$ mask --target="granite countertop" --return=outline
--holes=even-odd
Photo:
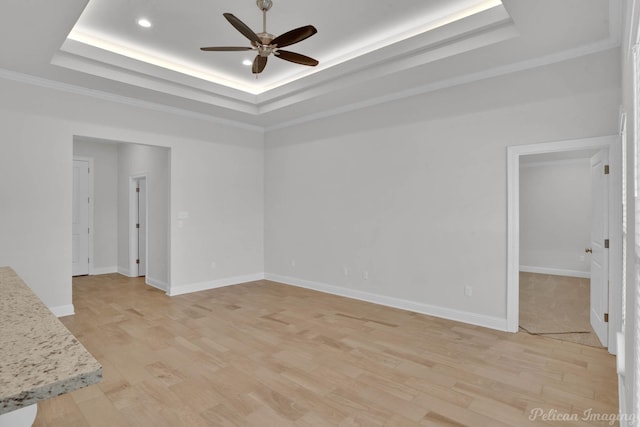
[[[102,367],[93,357],[40,300],[10,267],[0,267],[0,415],[98,382],[102,379]]]

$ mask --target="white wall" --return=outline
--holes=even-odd
[[[169,192],[170,180],[170,151],[166,148],[148,146],[136,144],[119,144],[118,149],[118,242],[118,271],[130,276],[137,276],[137,272],[130,271],[130,253],[129,246],[131,230],[129,222],[130,216],[130,184],[133,177],[146,176],[148,216],[147,231],[148,251],[146,255],[146,277],[147,281],[164,290],[168,290],[169,286],[170,246],[169,234],[170,230],[170,196]]]
[[[590,246],[591,221],[591,205],[590,158],[585,158],[542,163],[521,164],[520,171],[520,259],[521,271],[582,277],[590,277],[590,258],[585,253],[584,249]]]
[[[71,212],[71,183],[72,149],[71,138],[63,123],[42,117],[37,118],[20,112],[0,110],[0,126],[2,138],[0,144],[0,265],[12,267],[48,306],[67,312],[71,308],[71,224],[69,220]],[[7,98],[1,96],[0,103],[4,107]],[[6,82],[0,82],[3,89],[7,86]],[[56,142],[62,140],[67,143],[61,144]]]
[[[181,286],[228,283],[263,272],[263,137],[262,132],[131,106],[0,78],[0,265],[11,265],[47,305],[61,312],[72,310],[71,287],[71,197],[73,138],[77,136],[168,147],[172,150],[171,178],[171,252],[170,281],[172,286]],[[188,210],[192,215],[183,229],[177,227],[176,212]],[[218,266],[211,269],[211,261],[215,257]]]
[[[80,139],[76,138],[73,142],[73,155],[93,159],[93,245],[92,268],[89,274],[97,274],[112,273],[117,271],[118,241],[117,237],[118,221],[117,213],[118,195],[117,181],[118,177],[118,158],[117,145]]]
[[[264,156],[262,135],[255,135],[253,141],[246,143],[212,144],[204,142],[194,143],[190,151],[172,147],[172,183],[182,182],[182,190],[173,185],[171,189],[172,211],[172,265],[190,266],[178,276],[171,270],[172,284],[171,294],[203,289],[228,283],[224,278],[234,278],[235,282],[254,280],[264,277]],[[177,217],[180,212],[187,212],[189,216],[180,229]],[[218,277],[222,279],[212,281],[210,277]],[[175,164],[183,165],[176,169]]]
[[[265,259],[266,277],[499,328],[506,328],[506,146],[511,145],[615,134],[620,94],[618,51],[612,50],[592,56],[410,98],[268,133],[266,137],[266,170]],[[464,286],[471,286],[472,296],[464,297]]]
[[[171,240],[170,293],[177,293],[257,277],[265,270],[274,277],[306,284],[333,285],[340,291],[371,295],[437,313],[499,327],[506,315],[506,146],[510,145],[612,134],[616,132],[619,97],[618,52],[609,52],[419,96],[268,133],[266,161],[259,132],[163,113],[1,79],[0,122],[2,133],[0,155],[0,264],[13,266],[50,307],[71,305],[71,166],[73,137],[82,136],[171,148]],[[179,229],[177,214],[186,211],[190,215]],[[472,286],[473,296],[463,297],[463,286]]]

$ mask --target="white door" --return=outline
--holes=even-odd
[[[146,276],[146,259],[147,255],[146,253],[147,247],[146,243],[147,225],[147,203],[146,178],[138,179],[137,185],[138,191],[138,248],[138,276]]]
[[[89,161],[73,160],[73,183],[72,206],[72,275],[75,276],[89,274],[89,174]]]
[[[609,259],[608,244],[608,170],[605,173],[605,167],[608,169],[608,150],[602,150],[591,158],[591,212],[592,216],[591,245],[591,252],[590,321],[592,326],[603,346],[608,346],[608,328],[607,321],[609,301],[608,270]]]

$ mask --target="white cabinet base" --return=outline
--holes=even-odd
[[[37,403],[32,405],[19,409],[0,415],[0,427],[31,427],[35,420],[37,413]]]

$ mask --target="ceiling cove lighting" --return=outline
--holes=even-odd
[[[335,51],[318,66],[296,74],[287,76],[273,83],[254,85],[238,79],[232,75],[214,72],[209,68],[189,63],[177,62],[161,52],[147,51],[144,46],[126,43],[97,34],[89,33],[80,30],[77,23],[66,39],[129,58],[207,81],[216,84],[225,86],[254,95],[258,95],[345,62],[378,49],[446,25],[492,8],[502,5],[502,0],[460,0],[468,6],[460,10],[456,10],[455,3],[451,2],[453,6],[424,16],[417,16],[406,25],[409,30],[396,34],[389,32],[381,32],[375,40],[356,41],[348,45],[344,45]],[[248,46],[242,50],[254,50]],[[148,19],[149,24],[153,25]]]
[[[241,81],[236,80],[231,76],[216,74],[208,70],[202,69],[195,65],[183,63],[179,64],[170,60],[165,59],[158,54],[142,52],[134,49],[123,46],[123,44],[116,44],[88,35],[76,31],[72,31],[67,38],[71,40],[143,62],[180,73],[214,83],[224,85],[239,90],[257,95],[258,91],[254,93],[253,88],[248,86]]]
[[[148,19],[144,18],[140,18],[137,22],[139,26],[143,27],[144,28],[150,28],[152,25],[150,21]]]

